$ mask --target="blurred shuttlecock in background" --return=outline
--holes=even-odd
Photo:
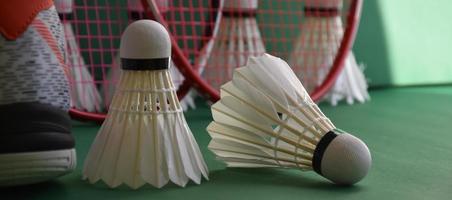
[[[258,0],[228,0],[223,2],[223,11],[221,17],[217,35],[210,53],[205,55],[208,56],[205,69],[203,69],[203,76],[214,88],[218,88],[224,83],[231,79],[233,71],[236,68],[244,65],[249,56],[257,56],[265,53],[265,49],[256,19],[256,10],[258,6]]]
[[[292,66],[300,67],[302,76],[301,79],[307,90],[312,91],[321,84],[329,72],[332,66],[343,36],[343,29],[342,20],[340,15],[342,7],[343,0],[306,0],[304,7],[305,19],[303,22],[303,28],[301,31],[288,62]],[[332,105],[336,105],[340,100],[346,100],[347,103],[352,104],[356,101],[362,103],[370,99],[367,89],[367,82],[361,68],[358,65],[351,50],[343,64],[345,65],[338,77],[335,84],[325,96],[324,100],[329,101]]]
[[[187,124],[175,92],[175,88],[168,69],[170,61],[171,45],[168,33],[163,26],[152,20],[139,20],[128,26],[122,35],[120,49],[122,73],[106,119],[92,145],[85,162],[83,176],[92,183],[102,180],[110,187],[116,187],[124,183],[132,188],[137,188],[147,183],[159,188],[165,185],[169,180],[180,186],[185,186],[190,179],[199,184],[203,175],[207,179],[208,171],[198,146]]]
[[[338,130],[311,99],[301,83],[286,62],[276,57],[267,54],[263,56],[250,58],[246,66],[235,70],[232,81],[227,83],[221,87],[221,100],[212,106],[212,113],[214,120],[207,129],[212,138],[208,148],[216,154],[217,158],[223,161],[230,167],[280,167],[297,168],[303,170],[313,170],[319,174],[337,184],[354,184],[366,176],[371,165],[371,155],[366,145],[359,139],[347,133]]]
[[[80,110],[85,110],[89,112],[101,111],[102,100],[94,80],[85,63],[82,56],[71,25],[67,20],[62,20],[66,41],[67,50],[68,64],[71,70],[71,77],[68,79],[73,82],[71,85],[71,98],[72,106]],[[55,6],[59,15],[61,19],[71,19],[73,10],[73,0],[54,0]]]
[[[366,79],[363,73],[364,66],[357,64],[355,57],[350,50],[348,57],[345,61],[343,70],[339,75],[335,83],[328,93],[325,96],[325,100],[329,101],[333,105],[337,105],[338,101],[345,100],[348,104],[352,104],[356,101],[360,103],[364,103],[365,101],[370,100],[370,97],[367,90],[368,86]]]

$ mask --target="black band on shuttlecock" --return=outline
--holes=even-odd
[[[313,7],[304,7],[304,15],[308,17],[334,17],[339,16],[339,8],[331,8]]]
[[[73,14],[71,13],[59,13],[58,15],[61,20],[73,20]]]
[[[321,138],[314,151],[313,160],[312,159],[312,164],[314,171],[321,175],[322,175],[321,170],[321,163],[324,153],[326,149],[333,140],[335,138],[339,135],[338,134],[332,131],[329,131]]]
[[[144,59],[137,59],[125,58],[121,58],[121,68],[124,70],[157,70],[168,69],[169,67],[169,62],[170,58],[164,58]]]
[[[225,17],[255,17],[257,14],[257,10],[255,9],[240,9],[226,8],[222,11],[222,15]]]

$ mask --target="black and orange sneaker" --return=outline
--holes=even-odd
[[[76,167],[76,157],[74,145],[74,139],[71,134],[71,121],[67,113],[70,103],[68,76],[68,70],[65,64],[65,41],[62,27],[55,9],[52,0],[36,0],[31,3],[27,0],[0,2],[0,29],[1,33],[0,40],[0,186],[8,186],[28,184],[46,181],[70,172]]]

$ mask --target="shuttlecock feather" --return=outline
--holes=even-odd
[[[66,40],[68,61],[71,71],[72,78],[70,79],[72,83],[71,94],[71,98],[72,106],[78,109],[83,110],[90,112],[100,111],[101,109],[102,100],[93,78],[86,65],[82,56],[81,57],[80,49],[76,40],[72,26],[68,21],[64,20],[62,22],[64,30]],[[73,0],[55,0],[55,6],[59,14],[64,18],[71,18],[72,12]]]
[[[349,134],[338,130],[311,99],[301,83],[286,62],[276,57],[266,54],[260,57],[251,57],[246,66],[235,70],[232,80],[221,87],[221,99],[211,107],[214,121],[206,128],[212,138],[208,148],[230,167],[278,167],[297,168],[303,170],[313,170],[328,179],[338,184],[353,184],[361,180],[367,173],[371,164],[371,157],[367,146],[359,139]]]
[[[343,29],[342,20],[339,14],[342,7],[342,0],[325,0],[319,1],[311,0],[307,0],[304,5],[305,9],[305,18],[303,22],[303,27],[289,59],[289,64],[300,68],[301,75],[301,79],[307,90],[311,92],[323,82],[331,68],[338,51],[343,35]],[[332,105],[336,105],[340,101],[345,99],[347,103],[351,104],[355,101],[362,103],[370,99],[367,90],[367,83],[364,74],[358,65],[352,52],[350,51],[344,62],[344,68],[340,73],[334,85],[325,96],[325,100],[329,101]]]
[[[180,186],[185,186],[190,179],[199,184],[203,175],[207,179],[208,171],[198,146],[184,118],[183,111],[175,93],[175,87],[171,79],[171,75],[168,68],[170,62],[171,46],[169,36],[164,27],[155,21],[147,20],[139,20],[128,26],[121,39],[120,51],[122,71],[119,83],[112,101],[107,117],[93,143],[86,159],[82,175],[92,183],[102,180],[110,187],[117,187],[123,183],[133,188],[137,188],[147,183],[159,188],[165,185],[170,181]]]
[[[363,73],[364,66],[357,64],[355,57],[350,50],[348,57],[345,61],[345,65],[343,71],[339,75],[335,83],[328,93],[326,94],[325,99],[333,105],[337,105],[339,101],[344,100],[349,104],[352,104],[356,101],[360,103],[363,103],[371,99],[367,91],[368,85],[365,77]]]
[[[219,18],[220,19],[219,23],[218,32],[214,35],[212,47],[209,53],[204,55],[205,58],[201,58],[202,69],[204,78],[215,88],[219,88],[224,83],[230,79],[235,68],[245,65],[248,57],[261,55],[265,53],[265,49],[255,16],[258,5],[258,0],[229,0],[222,3],[223,11]],[[203,63],[205,61],[205,70],[203,65]]]

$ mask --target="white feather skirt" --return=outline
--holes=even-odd
[[[63,23],[67,45],[67,50],[68,60],[71,71],[72,77],[71,98],[72,106],[80,110],[84,110],[90,112],[101,111],[102,100],[93,78],[86,65],[80,53],[80,49],[74,35],[74,33],[70,23]]]
[[[280,167],[297,168],[303,170],[312,170],[311,163],[315,148],[323,135],[335,127],[311,99],[296,76],[288,65],[280,59],[270,55],[266,55],[250,59],[246,66],[235,70],[233,79],[221,87],[221,99],[212,106],[212,114],[214,121],[210,123],[207,130],[212,138],[208,148],[216,155],[218,159],[223,161],[230,167]]]
[[[349,104],[353,104],[355,101],[359,103],[363,103],[371,99],[367,91],[368,85],[366,79],[363,73],[364,66],[358,65],[352,52],[350,51],[348,56],[344,64],[345,64],[344,68],[338,77],[335,83],[328,93],[325,96],[325,100],[331,103],[331,105],[337,105],[339,101],[345,100]]]
[[[307,17],[303,24],[304,29],[302,29],[293,49],[292,53],[288,61],[290,65],[297,73],[306,89],[311,92],[322,83],[328,74],[332,66],[341,42],[343,35],[343,30],[342,22],[340,17]],[[333,87],[325,96],[325,100],[330,102],[332,105],[336,105],[339,101],[345,99],[351,104],[355,100],[362,103],[369,99],[367,88],[367,82],[363,73],[359,67],[351,51],[344,63],[345,65]]]
[[[121,72],[120,65],[120,59],[118,55],[114,61],[113,60],[112,68],[108,71],[106,76],[105,83],[102,88],[102,92],[105,96],[105,104],[107,108],[111,103],[115,89],[119,81],[120,73]],[[171,59],[169,70],[174,84],[177,89],[183,82],[185,78],[179,71]],[[180,102],[181,105],[184,111],[191,109],[196,109],[195,101],[195,97],[197,96],[192,94],[196,91],[190,91]]]
[[[203,76],[208,83],[215,88],[220,89],[221,85],[232,79],[232,75],[235,68],[244,66],[249,56],[258,56],[265,53],[265,47],[255,18],[253,17],[240,18],[234,17],[226,17],[222,16],[216,37],[217,38],[213,38],[214,42],[211,52],[207,55],[208,57],[205,68],[203,72]]]
[[[208,170],[202,156],[199,148],[185,120],[181,106],[178,101],[175,92],[175,88],[171,80],[168,70],[158,70],[156,71],[123,71],[120,82],[116,91],[107,117],[93,143],[85,161],[83,177],[93,183],[101,180],[111,187],[116,187],[124,183],[130,187],[135,189],[147,183],[158,188],[162,187],[170,181],[180,186],[184,187],[190,179],[199,185],[202,177],[208,178]]]
[[[183,98],[180,102],[181,105],[184,111],[186,111],[190,109],[195,109],[196,107],[195,101],[196,93],[194,90],[190,90]],[[169,70],[170,73],[174,84],[176,88],[179,88],[182,84],[185,79],[184,77],[179,71],[173,62],[172,60],[171,63]]]

